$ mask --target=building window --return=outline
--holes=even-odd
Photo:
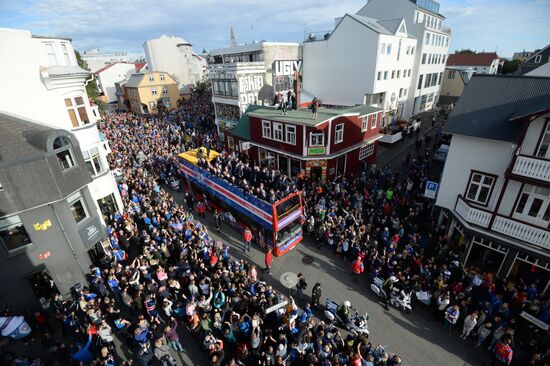
[[[296,127],[291,125],[286,125],[286,142],[290,144],[295,145],[296,143]]]
[[[424,88],[425,88],[429,87],[431,82],[431,78],[432,74],[426,74],[426,80],[425,78]]]
[[[229,149],[234,150],[234,138],[232,136],[228,136],[227,138],[227,142]]]
[[[486,175],[482,173],[473,172],[467,189],[466,195],[466,199],[473,202],[486,206],[488,204],[490,197],[495,181],[495,177],[493,176]]]
[[[539,226],[548,227],[548,223],[550,222],[550,189],[531,185],[525,185],[525,186],[515,209],[515,214],[520,215],[521,219]]]
[[[262,137],[265,138],[271,139],[272,138],[271,129],[271,122],[269,121],[262,121]]]
[[[370,143],[370,144],[360,148],[359,153],[359,160],[362,160],[370,156],[374,153],[374,143]]]
[[[53,147],[54,150],[62,171],[68,170],[76,165],[76,163],[72,151],[71,144],[68,138],[64,136],[60,136],[54,140]]]
[[[400,78],[401,74],[401,70],[397,70],[397,73],[396,78]]]
[[[399,91],[399,98],[402,98],[403,94],[403,88],[400,88]]]
[[[274,122],[273,125],[273,139],[279,141],[283,141],[283,128],[282,124]]]
[[[537,55],[536,57],[535,55],[535,59],[534,62],[536,63],[540,63],[542,59],[542,56],[541,55]]]
[[[388,76],[388,71],[384,71],[384,80],[387,80]]]
[[[160,74],[160,80],[163,81],[165,80],[165,75],[164,74]]]
[[[341,124],[336,125],[335,130],[335,142],[333,143],[337,144],[343,142],[344,138],[344,125],[343,123]]]
[[[58,65],[58,61],[54,46],[54,44],[52,43],[44,43],[45,48],[47,53],[48,59],[48,65],[50,66],[54,65]]]
[[[365,116],[361,118],[361,131],[363,132],[367,130],[368,128],[368,116]]]
[[[425,40],[425,44],[428,45],[430,44],[430,38],[431,34],[430,33],[426,33]]]
[[[455,77],[456,71],[454,70],[449,70],[448,73],[448,79],[454,79]]]
[[[310,142],[309,146],[312,147],[320,146],[324,146],[324,133],[322,132],[312,132],[310,135]]]
[[[387,44],[386,54],[389,55],[391,55],[392,46],[391,44]]]
[[[92,176],[96,176],[102,174],[105,170],[102,163],[98,148],[94,147],[88,151],[83,151],[84,160],[89,171]]]
[[[414,55],[415,49],[414,45],[411,49],[411,55]]]
[[[90,123],[83,97],[76,97],[72,98],[66,98],[64,99],[67,110],[73,127],[78,127],[82,125],[85,125]]]
[[[541,140],[540,145],[537,150],[536,156],[540,158],[550,158],[550,119],[547,119],[544,134]]]
[[[61,45],[63,53],[65,60],[66,65],[69,65],[71,63],[70,60],[69,52],[66,43],[62,43]]]
[[[150,82],[154,82],[154,75],[152,74],[149,75],[149,80]]]
[[[422,55],[422,59],[421,64],[425,64],[426,63],[427,55],[428,54],[424,53]]]
[[[163,86],[162,89],[162,94],[166,95],[167,93],[168,95],[168,86]]]
[[[380,70],[377,74],[377,80],[381,80],[382,74],[382,73]]]
[[[156,88],[151,88],[151,92],[153,96],[156,96],[157,95],[157,91]]]
[[[18,214],[13,216],[7,217],[0,219],[0,240],[6,248],[8,252],[12,252],[18,249],[26,246],[32,244],[29,236]]]
[[[377,126],[377,119],[378,115],[374,115],[372,116],[371,125],[371,129],[375,129]]]
[[[444,72],[439,73],[438,84],[439,85],[441,85],[442,81],[442,77],[443,73]]]
[[[110,195],[104,197],[97,200],[98,205],[105,221],[109,222],[112,214],[118,211],[118,209],[116,201],[114,194],[110,194]]]
[[[67,201],[72,214],[76,222],[79,223],[87,217],[88,215],[80,192],[76,192],[76,193],[68,197]]]
[[[392,70],[391,75],[391,79],[394,79],[395,75],[395,70]]]
[[[417,89],[421,89],[422,88],[423,76],[424,75],[420,75],[419,78]]]

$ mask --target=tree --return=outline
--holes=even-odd
[[[207,88],[208,87],[207,82],[203,81],[198,81],[195,86],[194,88],[194,92],[195,92],[199,95],[203,95]]]
[[[510,60],[505,60],[503,65],[500,70],[500,73],[504,75],[507,74],[512,74],[516,72],[519,68],[521,64],[521,60],[517,59],[509,61]]]
[[[99,96],[97,84],[95,78],[92,74],[85,80],[86,86],[86,90],[89,99],[94,101],[94,103],[99,104],[96,100]],[[81,56],[79,52],[75,50],[76,59],[79,67],[85,70],[90,71],[90,69],[86,61]]]
[[[477,52],[470,49],[463,49],[459,51],[455,51],[456,54],[474,54]]]

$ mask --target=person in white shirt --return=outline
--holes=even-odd
[[[477,324],[478,315],[477,311],[467,316],[464,321],[462,334],[461,338],[465,340],[470,334]]]

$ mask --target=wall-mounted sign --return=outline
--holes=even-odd
[[[264,74],[250,74],[248,75],[242,75],[238,77],[239,89],[239,98],[241,111],[244,112],[249,105],[258,103],[258,94],[260,90],[264,84]]]
[[[94,218],[86,223],[83,227],[79,229],[79,233],[82,240],[84,244],[84,246],[88,248],[94,245],[101,240],[104,235],[104,231],[99,218]]]
[[[50,227],[52,226],[51,220],[49,218],[42,223],[35,223],[33,226],[34,230],[37,231],[45,231]]]
[[[294,90],[294,81],[301,73],[302,64],[302,60],[283,60],[279,61],[274,61],[272,66],[273,74],[273,79],[272,81],[275,94],[280,92],[285,94],[289,91]]]
[[[240,143],[241,147],[241,150],[244,151],[249,150],[251,146],[250,143],[251,142],[242,142]]]
[[[306,162],[306,167],[326,167],[327,165],[327,161],[325,160],[309,160],[307,161]]]
[[[324,155],[325,153],[325,147],[309,147],[307,151],[308,155]]]

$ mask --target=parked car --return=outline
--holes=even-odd
[[[442,144],[436,151],[433,158],[434,161],[443,162],[445,161],[449,150],[449,145],[445,144]]]

